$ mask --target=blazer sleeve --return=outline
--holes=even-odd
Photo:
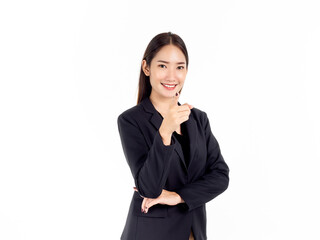
[[[206,167],[204,175],[197,180],[193,182],[186,184],[181,188],[174,191],[178,193],[185,202],[189,211],[198,207],[206,203],[214,198],[223,192],[228,188],[229,182],[229,167],[225,162],[220,150],[219,144],[214,136],[211,131],[209,120],[206,113],[204,112],[204,124],[203,124],[205,131],[207,150],[207,156]]]
[[[166,182],[173,153],[175,146],[174,138],[171,138],[171,142],[170,145],[165,145],[159,132],[159,131],[156,132],[150,150],[147,145],[143,134],[138,126],[132,118],[132,117],[122,114],[118,116],[117,123],[123,150],[135,182],[136,187],[141,196],[149,198],[156,198],[161,194]]]

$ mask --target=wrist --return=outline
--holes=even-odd
[[[164,144],[168,146],[169,145],[171,144],[171,135],[173,134],[169,133],[168,133],[164,131],[161,129],[159,129],[159,133],[161,137]]]
[[[173,134],[167,131],[161,127],[160,126],[159,131],[160,135],[165,138],[171,137],[171,134]]]
[[[176,194],[179,200],[177,201],[180,203],[184,203],[185,202],[177,192]]]

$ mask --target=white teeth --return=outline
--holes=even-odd
[[[163,84],[164,86],[172,88],[176,86],[174,85],[169,85]]]

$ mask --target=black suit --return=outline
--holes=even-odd
[[[196,240],[206,240],[206,213],[205,204],[226,190],[229,183],[229,169],[221,154],[218,142],[212,133],[206,113],[196,108],[191,109],[191,113],[188,120],[184,122],[189,137],[190,159],[188,168],[184,162],[182,147],[173,134],[169,146],[165,146],[158,131],[163,119],[153,105],[149,98],[145,98],[141,103],[125,111],[118,116],[118,126],[123,150],[133,176],[138,192],[134,191],[125,226],[121,238],[123,240],[188,240],[192,228]],[[157,198],[163,189],[177,192],[185,202],[174,206],[162,205],[158,204],[151,207],[146,214],[141,211],[142,196],[150,198]]]

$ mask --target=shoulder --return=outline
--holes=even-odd
[[[199,122],[203,125],[205,125],[208,120],[207,113],[204,111],[198,108],[194,107],[191,109],[191,113],[194,119],[198,122]]]
[[[117,120],[118,124],[121,121],[125,120],[126,121],[132,122],[132,123],[138,120],[139,116],[141,116],[142,111],[142,107],[141,104],[138,104],[124,111],[118,115]]]

